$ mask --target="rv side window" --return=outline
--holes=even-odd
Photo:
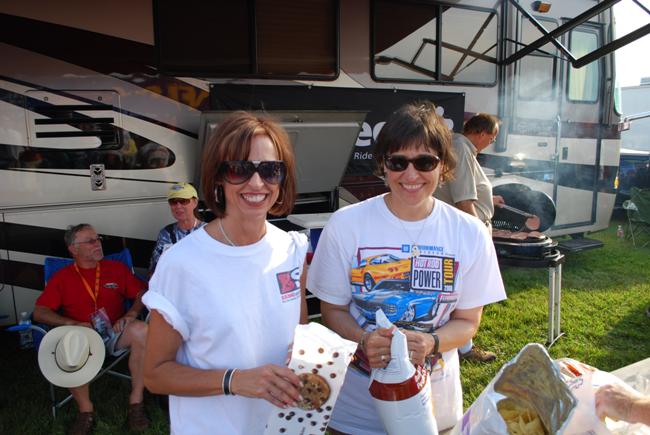
[[[88,169],[91,164],[104,164],[106,169],[153,169],[169,167],[174,163],[176,158],[172,150],[149,139],[129,131],[122,125],[122,112],[119,92],[104,90],[29,90],[25,92],[24,107],[28,130],[28,146],[13,146],[12,153],[18,158],[1,162],[2,167],[41,169]]]
[[[576,102],[587,102],[592,103],[598,101],[599,86],[600,80],[600,61],[595,61],[583,67],[578,69],[569,66],[568,88],[567,92],[569,100]],[[573,30],[570,35],[570,51],[577,59],[595,50],[599,47],[598,38],[598,34],[594,31],[583,29],[578,30]]]
[[[85,149],[65,148],[66,143],[62,142],[59,148],[32,147],[26,146],[14,146],[10,149],[16,156],[11,159],[0,159],[0,168],[4,169],[15,168],[45,169],[67,170],[74,169],[88,170],[91,164],[103,164],[107,170],[130,170],[167,168],[175,163],[176,156],[170,149],[160,144],[150,141],[143,137],[123,130],[120,134],[122,138],[121,147],[112,149],[100,148]]]
[[[187,8],[183,14],[176,1],[156,0],[154,4],[155,43],[160,69],[169,74],[203,77],[255,77],[305,79],[309,78],[326,79],[335,79],[338,74],[338,2],[334,0],[311,0],[307,2],[288,0],[221,1],[204,2],[191,14]]]
[[[520,99],[529,100],[542,100],[549,101],[554,99],[556,95],[556,84],[557,50],[553,44],[547,43],[535,51],[521,59],[518,63],[518,94]],[[531,24],[530,20],[522,20],[521,25],[521,33],[520,40],[522,44],[529,44],[536,40],[542,36],[541,32]],[[557,27],[557,21],[536,17],[549,32],[553,30]]]
[[[375,0],[372,4],[372,41],[373,75],[376,80],[431,82],[451,82],[461,84],[492,85],[496,83],[497,41],[497,26],[498,18],[495,10],[420,3],[397,0]]]

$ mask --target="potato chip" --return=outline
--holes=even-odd
[[[546,432],[537,413],[531,408],[519,405],[511,399],[507,398],[497,402],[497,409],[506,424],[509,435],[546,435]]]

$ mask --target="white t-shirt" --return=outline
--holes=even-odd
[[[493,244],[486,227],[475,218],[441,201],[436,201],[432,212],[425,220],[414,222],[400,221],[386,207],[383,195],[341,209],[333,214],[321,235],[308,275],[307,288],[320,299],[333,304],[350,306],[350,313],[363,329],[374,329],[374,313],[380,306],[391,321],[404,328],[437,328],[447,323],[454,309],[470,309],[486,305],[506,298]],[[378,417],[368,390],[369,378],[358,370],[350,369],[333,413],[331,427],[343,432],[357,434],[383,434],[384,430]],[[462,395],[457,352],[453,350],[444,353],[430,375],[438,426],[441,430],[453,426],[462,415]],[[419,256],[411,259],[413,242],[418,246]]]
[[[483,222],[489,221],[494,214],[493,195],[492,186],[476,158],[477,150],[470,140],[461,134],[455,133],[453,137],[453,144],[456,160],[453,179],[439,184],[434,196],[452,205],[465,200],[472,200],[479,219]]]
[[[283,365],[300,316],[301,300],[300,278],[307,249],[306,236],[293,232],[287,233],[268,223],[266,235],[257,243],[242,247],[232,247],[216,241],[203,228],[192,233],[175,244],[161,257],[143,300],[147,308],[157,310],[172,327],[181,335],[183,342],[177,353],[177,362],[196,368],[207,369],[228,368],[247,369],[268,364]],[[172,434],[246,434],[257,435],[263,432],[272,407],[268,401],[238,396],[217,395],[205,397],[170,396],[169,403]]]

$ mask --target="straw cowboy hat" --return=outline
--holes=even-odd
[[[60,326],[49,331],[42,340],[38,352],[38,360],[41,371],[47,380],[53,384],[61,387],[74,388],[86,384],[92,380],[101,369],[105,356],[105,348],[101,336],[92,328],[80,326]]]

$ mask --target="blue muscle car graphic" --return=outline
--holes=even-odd
[[[434,316],[436,311],[438,295],[430,293],[426,294],[417,293],[410,291],[409,280],[392,280],[388,279],[379,282],[368,292],[353,293],[352,297],[360,310],[367,319],[371,321],[375,321],[375,312],[380,306],[388,318],[392,322],[402,321],[409,322],[419,322],[431,320]]]

